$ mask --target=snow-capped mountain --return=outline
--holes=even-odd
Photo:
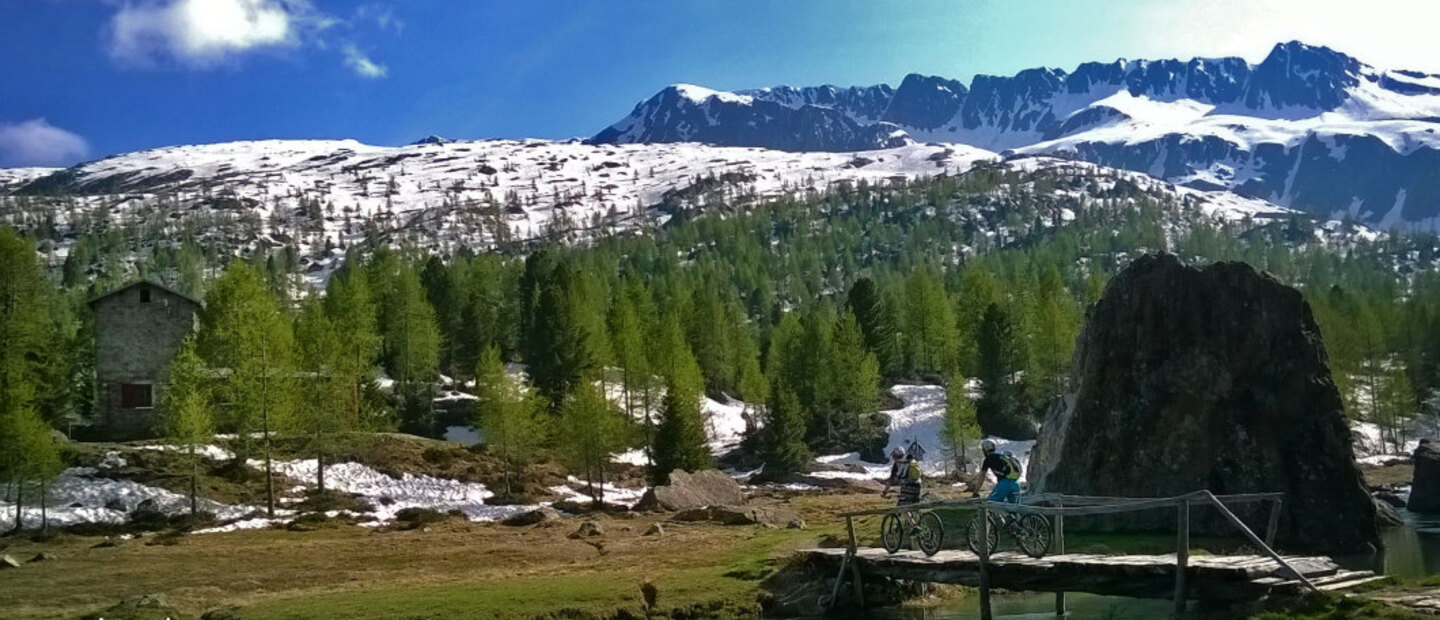
[[[1103,180],[1080,184],[1103,194],[1120,182],[1174,202],[1197,215],[1223,221],[1263,221],[1291,213],[1271,203],[1234,194],[1181,187],[1138,173],[1045,156],[1013,158],[1004,162],[995,153],[962,145],[919,144],[862,152],[796,152],[687,143],[606,145],[534,140],[459,141],[428,139],[399,147],[371,146],[351,140],[274,140],[171,147],[114,156],[65,169],[0,169],[0,223],[38,232],[49,240],[41,249],[58,261],[78,234],[112,230],[126,237],[157,239],[192,238],[221,253],[243,253],[260,246],[294,248],[300,268],[321,284],[351,244],[367,239],[385,245],[423,247],[438,252],[516,246],[537,238],[556,238],[573,242],[652,229],[680,210],[740,209],[772,196],[827,190],[839,183],[862,181],[877,185],[966,172],[982,162],[1017,171],[1049,170],[1064,178]],[[1083,201],[1091,190],[1047,189]],[[1022,182],[995,195],[1038,191]]]
[[[1143,172],[1193,187],[1224,189],[1329,217],[1351,216],[1375,225],[1440,228],[1440,75],[1376,68],[1332,49],[1294,42],[1277,45],[1259,65],[1237,58],[1083,63],[1072,72],[1051,68],[1026,69],[1013,76],[976,76],[969,85],[940,77],[909,75],[893,91],[887,87],[797,89],[786,87],[728,93],[688,86],[671,87],[638,105],[630,115],[590,139],[596,143],[665,142],[690,141],[802,151],[840,151],[896,145],[909,140],[965,144],[1006,154],[1052,154]]]

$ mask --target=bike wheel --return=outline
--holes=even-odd
[[[890,553],[896,553],[901,549],[903,542],[904,535],[903,524],[899,515],[894,513],[883,516],[881,524],[881,537],[884,548]]]
[[[978,555],[980,551],[980,515],[976,514],[967,525],[967,544],[970,550]],[[1000,524],[992,517],[990,521],[987,533],[987,549],[990,554],[994,554],[997,550],[999,542],[999,534]]]
[[[917,526],[915,537],[919,547],[928,556],[933,556],[941,549],[944,537],[943,521],[934,513],[928,511],[921,514]]]
[[[1042,558],[1049,549],[1052,542],[1052,527],[1050,522],[1045,516],[1030,514],[1023,517],[1015,528],[1014,533],[1017,543],[1026,554],[1033,558]]]

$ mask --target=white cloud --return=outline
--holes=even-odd
[[[139,0],[135,2],[125,0],[110,22],[110,54],[116,59],[127,64],[148,65],[169,58],[191,66],[211,66],[239,54],[256,49],[294,46],[299,43],[302,30],[324,28],[326,20],[313,13],[306,2],[298,0]]]
[[[1173,57],[1236,55],[1258,62],[1275,43],[1293,40],[1330,47],[1382,68],[1399,68],[1440,72],[1440,38],[1434,35],[1434,25],[1440,22],[1440,2],[1405,0],[1367,0],[1359,5],[1352,0],[1172,0],[1151,3],[1135,14],[1136,23],[1126,29],[1137,34],[1144,54],[1136,57],[1168,56]]]
[[[352,69],[356,74],[366,78],[384,78],[389,70],[383,65],[377,64],[352,44],[346,43],[342,49],[346,65]]]
[[[13,124],[0,123],[0,167],[39,166],[71,165],[89,154],[89,144],[81,136],[49,124],[45,119],[41,118]]]

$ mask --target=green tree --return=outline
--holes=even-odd
[[[20,407],[30,403],[35,396],[34,386],[38,385],[39,373],[35,360],[46,346],[48,297],[52,289],[46,279],[34,245],[9,228],[0,226],[0,344],[0,399],[11,406]]]
[[[351,402],[358,382],[348,369],[352,357],[344,333],[347,328],[331,319],[320,299],[311,298],[303,302],[294,327],[300,372],[296,403],[296,428],[304,438],[310,451],[316,455],[317,465],[316,482],[318,492],[325,492],[325,466],[327,458],[336,448],[342,435],[359,429],[357,409]]]
[[[805,441],[805,413],[794,393],[783,386],[776,386],[772,391],[760,444],[765,476],[772,480],[780,480],[804,471],[810,460],[811,456]]]
[[[437,379],[440,337],[433,310],[425,296],[418,277],[412,268],[403,265],[395,275],[391,295],[383,312],[384,322],[382,326],[383,344],[388,369],[396,384],[396,391],[402,402],[402,423],[407,430],[424,434],[432,433],[434,424],[433,387]]]
[[[209,384],[210,376],[196,350],[194,337],[185,340],[169,366],[169,381],[165,391],[164,406],[159,423],[159,433],[171,445],[182,449],[190,467],[189,499],[192,518],[198,514],[198,486],[200,461],[203,456],[197,452],[198,447],[210,441],[214,434],[214,425]]]
[[[907,352],[906,358],[911,371],[922,373],[941,373],[950,369],[954,363],[959,341],[954,310],[938,275],[928,268],[912,270],[905,283],[906,309],[904,327]]]
[[[548,433],[543,403],[516,379],[508,375],[498,347],[491,345],[485,349],[475,372],[477,398],[474,404],[474,425],[483,432],[487,448],[499,458],[504,469],[505,498],[515,498],[514,483],[525,476],[526,469],[545,440]]]
[[[625,446],[625,421],[622,414],[605,396],[600,387],[589,381],[579,383],[560,409],[557,443],[564,458],[572,468],[582,471],[587,484],[587,492],[597,506],[604,504],[605,467],[611,455]]]
[[[343,380],[348,388],[345,400],[348,417],[358,423],[362,418],[362,388],[372,380],[382,340],[378,332],[376,305],[366,278],[353,271],[333,276],[324,295],[325,313],[331,326],[337,350],[331,361],[330,373],[337,380]]]
[[[881,376],[877,357],[865,345],[864,334],[855,316],[848,309],[838,319],[834,333],[831,363],[831,374],[834,384],[834,405],[826,408],[828,445],[835,448],[852,449],[855,445],[863,443],[873,434],[872,416],[877,409]]]
[[[664,484],[668,482],[670,473],[678,469],[693,472],[713,466],[713,458],[709,450],[705,426],[705,414],[703,410],[703,382],[698,368],[682,338],[677,342],[671,342],[672,350],[668,356],[671,364],[666,377],[666,393],[663,399],[660,420],[655,433],[653,453],[652,484]]]
[[[968,455],[966,447],[981,438],[981,430],[977,418],[975,405],[969,397],[965,377],[958,372],[952,372],[946,383],[946,407],[941,432],[941,439],[951,454],[956,474],[964,474],[967,470]]]
[[[871,278],[861,277],[853,284],[847,295],[846,307],[856,317],[864,334],[866,345],[875,354],[883,373],[888,376],[893,376],[901,372],[903,358],[899,349],[899,326],[892,309]]]
[[[296,365],[291,324],[260,273],[243,261],[234,260],[212,287],[202,314],[198,348],[207,365],[224,376],[218,383],[219,401],[229,403],[226,416],[229,426],[242,438],[241,464],[252,448],[252,433],[261,434],[266,480],[267,514],[273,517],[275,500],[272,455],[274,433],[289,427],[294,413]]]
[[[634,399],[636,392],[643,390],[645,384],[649,382],[649,367],[641,324],[629,286],[618,288],[611,303],[608,320],[614,359],[620,370],[624,409],[627,419],[634,419]]]
[[[1013,320],[1007,312],[997,304],[991,304],[986,310],[978,327],[976,337],[978,353],[977,377],[981,382],[981,396],[976,406],[978,422],[985,433],[1010,438],[1021,438],[1030,433],[1021,410],[1014,375],[1021,368]]]
[[[33,408],[11,406],[0,418],[0,474],[12,480],[16,489],[16,517],[13,532],[17,533],[22,529],[25,492],[28,488],[37,490],[41,509],[41,529],[48,529],[48,517],[46,499],[48,484],[61,470],[63,466],[50,428]]]

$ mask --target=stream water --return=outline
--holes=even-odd
[[[1378,569],[1386,574],[1406,578],[1415,578],[1440,573],[1440,514],[1419,515],[1400,510],[1407,522],[1404,526],[1381,530],[1386,552],[1379,556],[1341,559],[1341,563],[1350,568]],[[1069,617],[1078,619],[1135,620],[1148,620],[1167,617],[1171,610],[1172,601],[1100,596],[1071,592],[1066,598]],[[1026,620],[1054,619],[1054,595],[1049,593],[1022,593],[997,596],[991,601],[995,619]],[[886,609],[873,612],[870,617],[888,620],[979,620],[978,607],[972,599],[954,605],[920,609]]]

